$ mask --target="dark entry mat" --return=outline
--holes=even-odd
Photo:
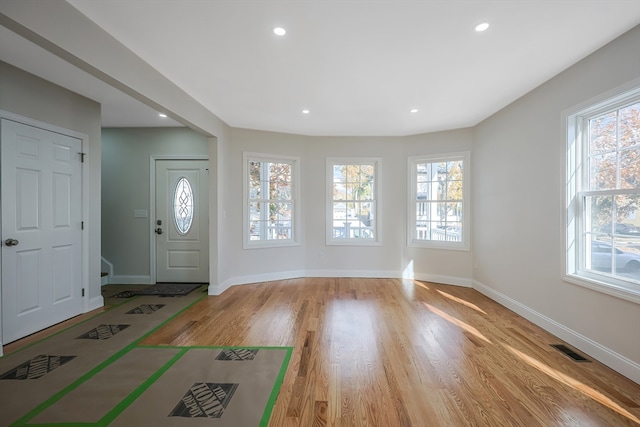
[[[134,296],[143,295],[170,296],[178,296],[187,295],[204,284],[155,284],[157,285],[146,286],[142,289],[134,290],[128,290],[122,291],[111,296],[111,298],[130,298]]]

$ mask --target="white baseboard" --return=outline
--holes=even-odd
[[[549,332],[611,368],[635,382],[640,384],[640,364],[629,359],[542,314],[507,296],[475,280],[472,287],[481,293]]]
[[[243,276],[232,277],[216,285],[209,285],[209,295],[219,295],[232,286],[246,284],[290,279],[308,277],[323,277],[374,278],[395,278],[402,279],[403,275],[401,271],[371,270],[297,270],[290,271]],[[460,277],[424,274],[416,273],[414,279],[438,283],[467,287],[472,287],[472,279]]]
[[[334,277],[357,278],[402,278],[402,274],[400,271],[378,270],[305,270],[305,277]]]
[[[146,284],[155,284],[152,281],[151,276],[147,275],[114,275],[110,277],[109,283],[114,284],[127,284],[131,285]]]
[[[254,283],[291,279],[305,277],[305,270],[294,270],[296,271],[277,272],[254,275],[240,276],[230,278],[221,283],[214,285],[210,284],[208,291],[208,295],[219,295],[232,286]]]
[[[101,286],[102,286],[106,285],[110,283],[110,276],[108,275],[106,276],[101,276]]]
[[[468,278],[452,276],[437,275],[425,273],[415,273],[413,279],[417,280],[443,284],[449,285],[453,285],[463,287],[472,287],[473,283],[472,279]]]

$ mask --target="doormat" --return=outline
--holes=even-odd
[[[147,286],[143,288],[135,290],[128,290],[122,291],[110,296],[112,298],[129,298],[140,295],[174,296],[179,296],[186,295],[198,288],[205,285],[201,284],[157,284],[153,285]]]
[[[25,348],[0,358],[0,426],[123,426],[154,425],[235,427],[267,425],[291,356],[292,347],[209,347],[143,346],[138,343],[204,297],[199,291],[180,298],[162,298],[156,295],[137,297]]]

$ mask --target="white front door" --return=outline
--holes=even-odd
[[[0,143],[1,147],[2,265],[2,342],[7,343],[82,313],[82,223],[81,190],[82,178],[81,159],[82,143],[79,139],[2,118],[0,124],[1,132]]]
[[[209,253],[208,160],[156,160],[156,194],[155,227],[156,249],[156,281],[178,283],[209,283]]]

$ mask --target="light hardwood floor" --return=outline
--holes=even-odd
[[[562,341],[472,289],[396,279],[307,278],[232,287],[220,296],[206,297],[142,342],[151,345],[294,346],[292,358],[268,426],[458,427],[462,426],[640,426],[640,386],[596,361],[578,363],[549,346]],[[6,354],[84,318],[80,317],[4,347]],[[635,327],[624,333],[639,333]]]
[[[270,420],[269,426],[416,426],[628,426],[640,424],[640,386],[596,361],[577,363],[550,346],[562,341],[472,289],[395,279],[307,278],[232,287],[220,296],[206,298],[142,342],[151,345],[293,346],[293,355]],[[638,333],[637,329],[631,328],[626,333]]]

